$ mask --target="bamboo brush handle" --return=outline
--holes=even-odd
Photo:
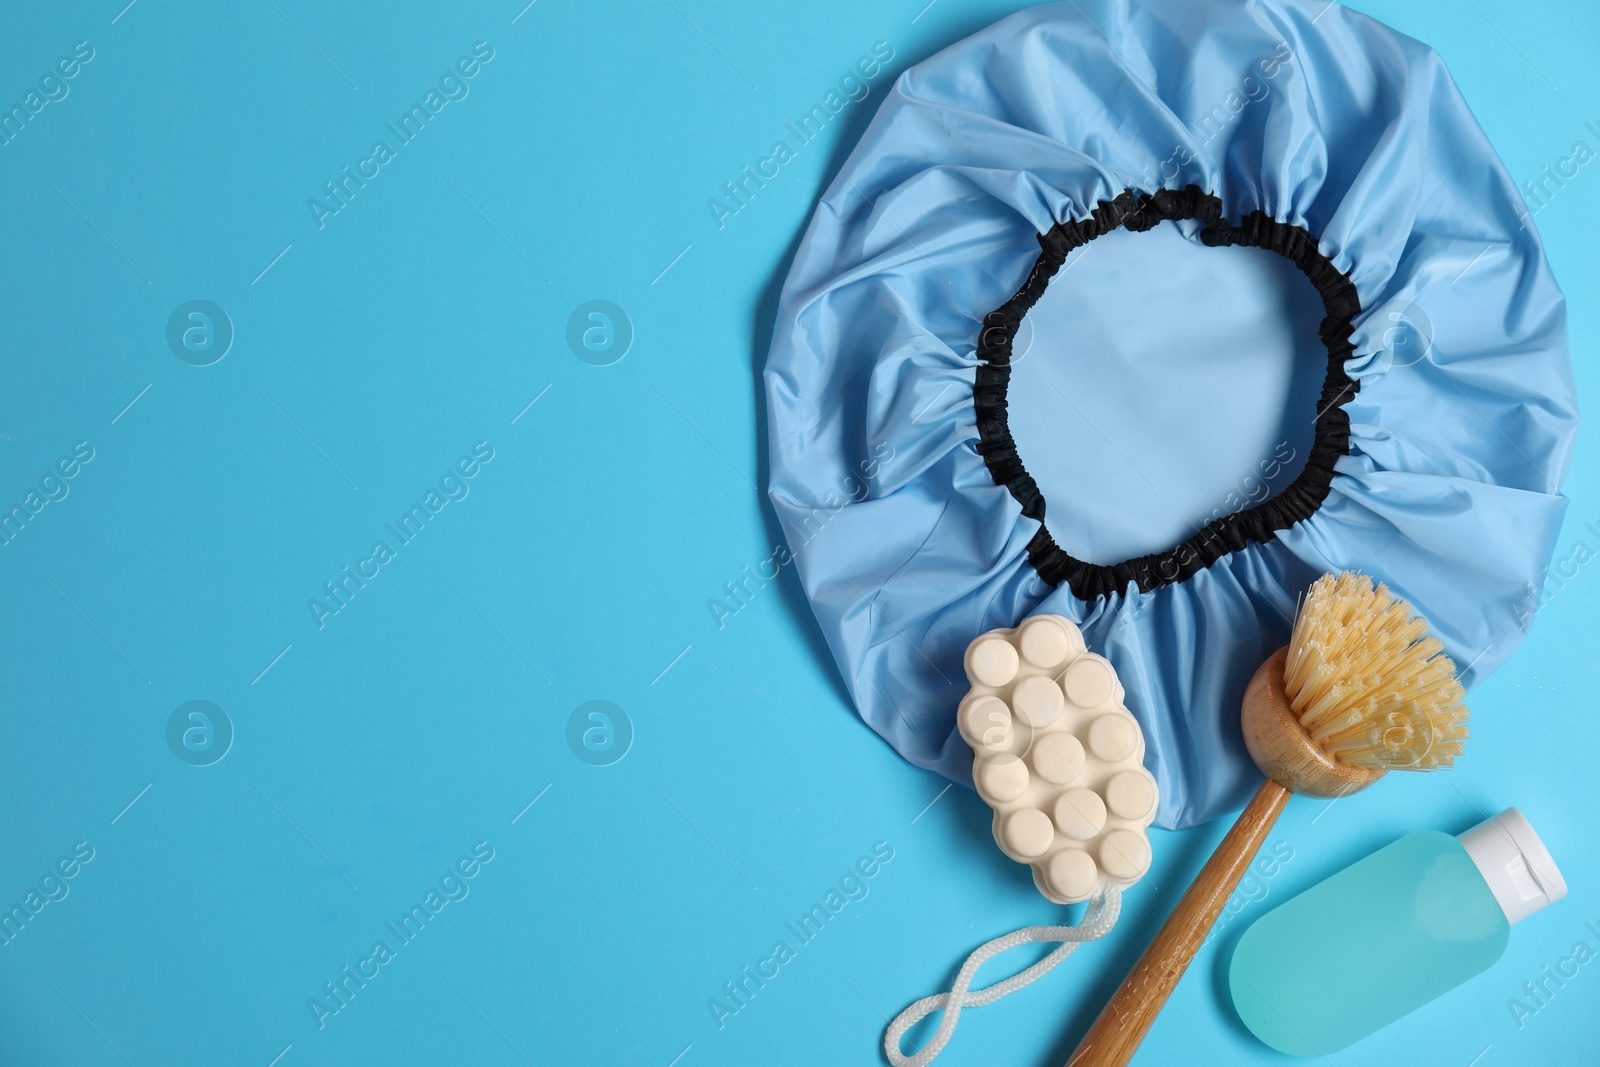
[[[1283,786],[1270,779],[1264,782],[1212,855],[1140,959],[1092,1025],[1070,1059],[1066,1067],[1122,1067],[1129,1062],[1274,825],[1291,795]]]

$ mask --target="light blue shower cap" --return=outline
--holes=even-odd
[[[1564,304],[1522,201],[1435,52],[1379,23],[1322,0],[1081,0],[1026,9],[903,73],[817,208],[784,287],[766,374],[771,497],[816,615],[863,719],[907,759],[965,784],[973,758],[954,726],[968,641],[1039,611],[1070,617],[1120,674],[1162,794],[1157,826],[1191,826],[1238,807],[1259,779],[1239,736],[1239,700],[1250,674],[1286,639],[1297,599],[1320,573],[1357,569],[1384,581],[1426,618],[1471,685],[1504,661],[1527,633],[1566,505],[1560,492],[1576,430],[1575,390],[1566,349]]]

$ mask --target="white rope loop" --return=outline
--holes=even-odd
[[[962,965],[949,992],[932,995],[913,1003],[891,1022],[885,1034],[884,1050],[893,1067],[926,1067],[942,1052],[954,1034],[962,1008],[987,1005],[1024,987],[1047,974],[1085,942],[1103,938],[1114,927],[1120,912],[1120,891],[1114,887],[1092,900],[1079,925],[1027,927],[987,942],[972,952]],[[969,987],[978,969],[991,958],[1023,944],[1061,942],[1060,947],[1025,970],[992,985],[973,991]],[[901,1041],[908,1030],[930,1014],[943,1010],[944,1016],[936,1032],[924,1047],[909,1057],[901,1052]]]

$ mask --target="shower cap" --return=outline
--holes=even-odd
[[[1562,299],[1522,201],[1436,53],[1375,21],[1323,0],[1080,0],[1023,10],[904,72],[817,207],[783,288],[765,374],[771,499],[816,616],[862,718],[909,761],[968,784],[972,758],[954,723],[968,641],[1041,611],[1069,618],[1115,667],[1146,738],[1146,765],[1160,785],[1156,825],[1178,829],[1237,808],[1259,779],[1239,736],[1239,700],[1250,674],[1287,638],[1297,599],[1320,573],[1356,569],[1385,582],[1426,618],[1471,685],[1504,661],[1527,633],[1567,503],[1560,493],[1578,423]]]

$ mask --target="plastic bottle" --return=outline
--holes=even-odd
[[[1346,868],[1262,917],[1240,938],[1230,965],[1230,993],[1242,1022],[1267,1045],[1295,1056],[1327,1056],[1382,1028],[1489,968],[1502,956],[1512,925],[1566,895],[1566,883],[1539,837],[1518,810],[1511,807],[1456,837],[1437,831],[1414,832]]]

